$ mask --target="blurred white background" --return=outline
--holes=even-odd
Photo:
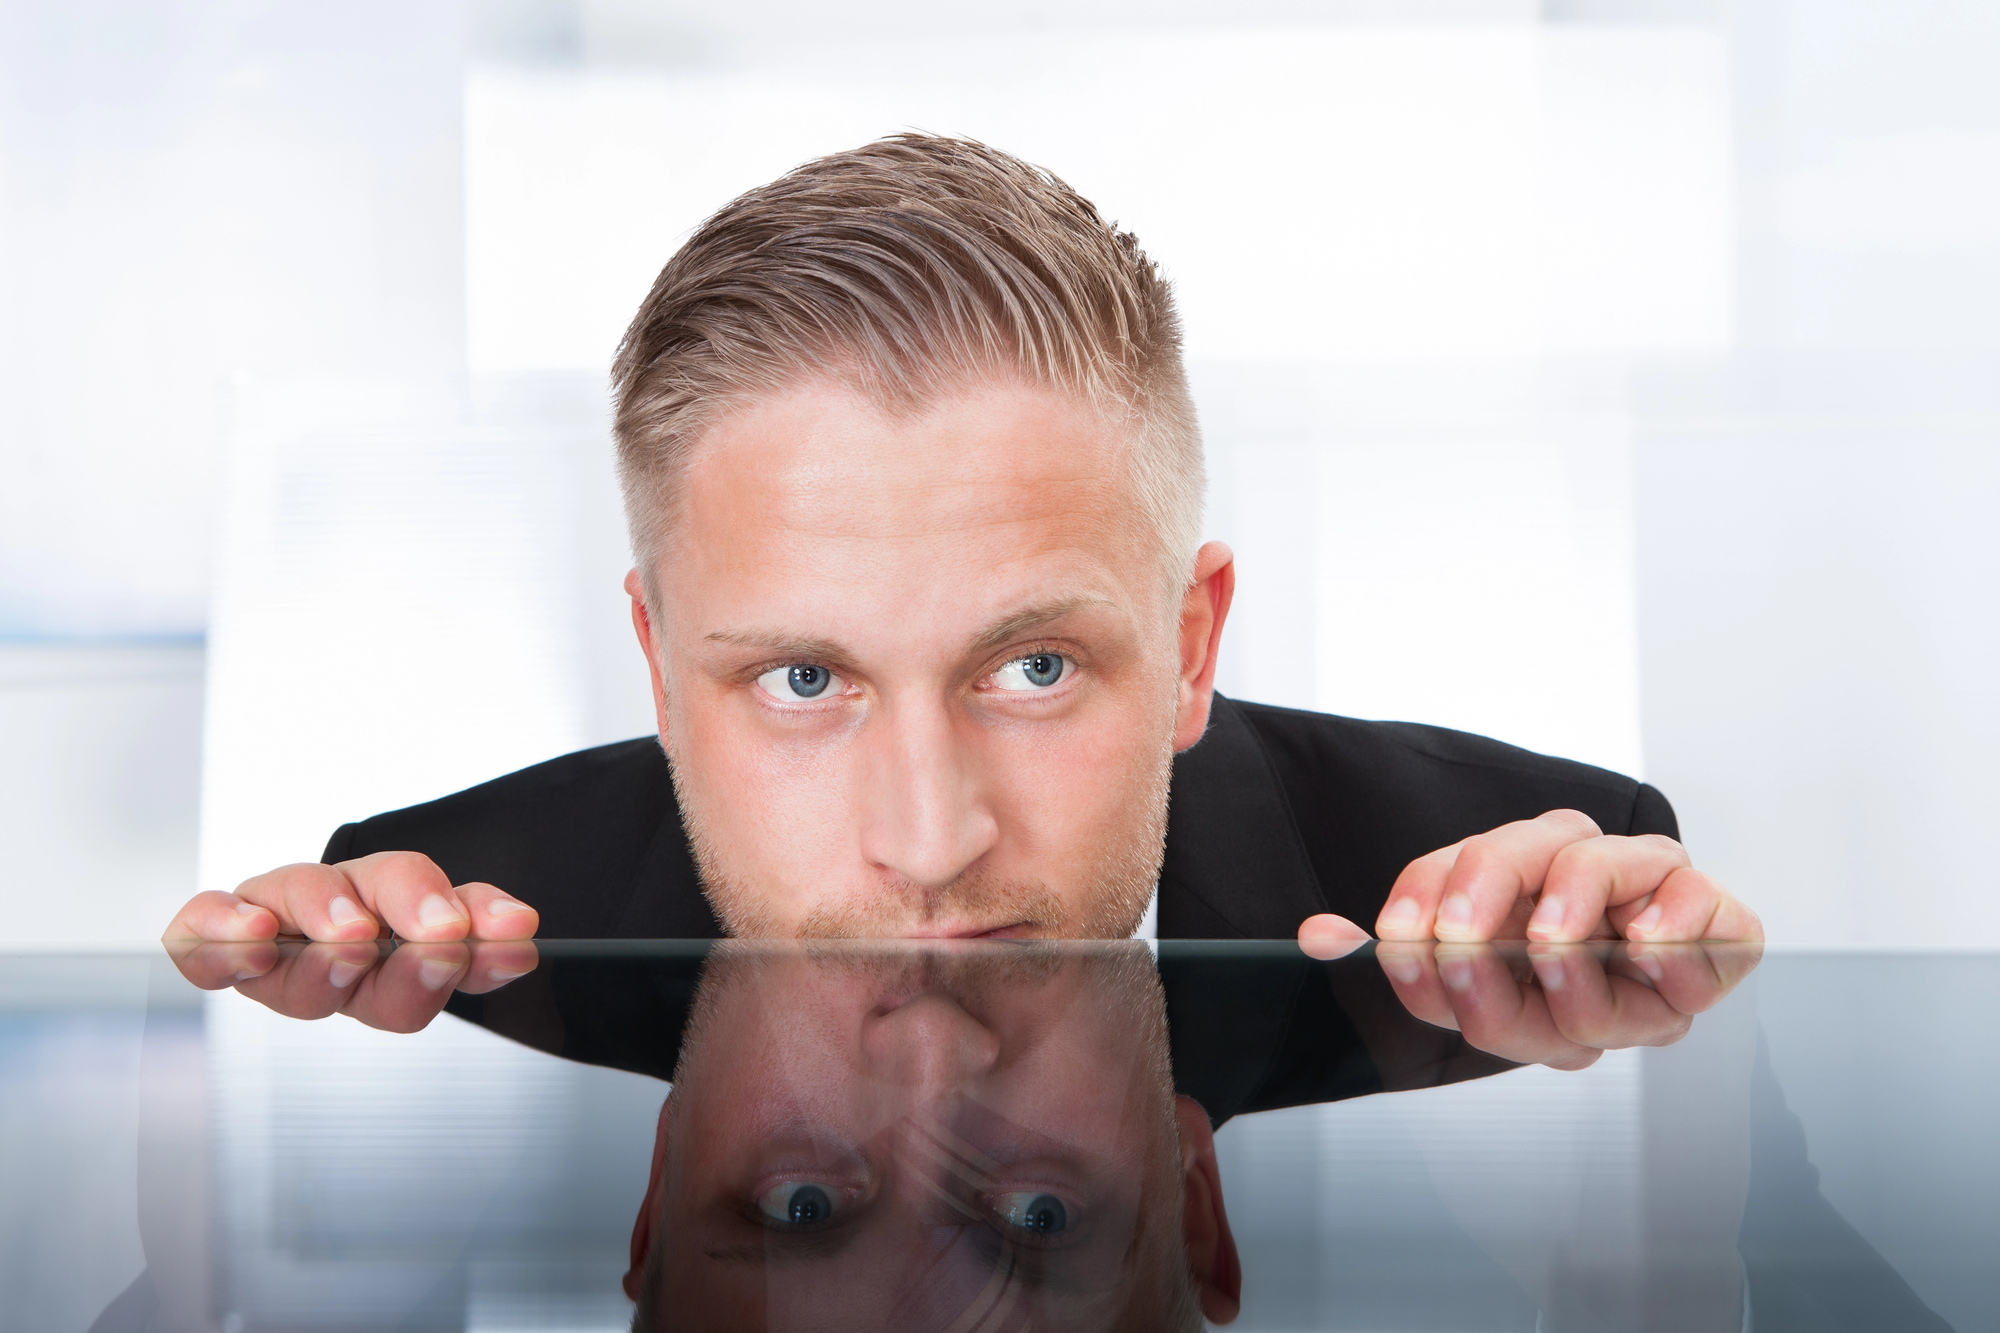
[[[646,688],[617,583],[626,568],[603,417],[610,350],[661,262],[709,211],[803,159],[906,127],[975,135],[1056,170],[1138,235],[1178,284],[1211,458],[1210,532],[1236,545],[1242,580],[1221,687],[1245,698],[1463,727],[1646,776],[1674,798],[1696,857],[1760,909],[1778,941],[2000,945],[1994,834],[2000,467],[2000,10],[1971,0],[1083,0],[1059,5],[531,0],[317,6],[237,0],[0,0],[0,837],[0,944],[151,939],[187,893],[317,853],[333,825],[650,726]]]

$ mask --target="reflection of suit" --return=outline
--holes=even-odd
[[[1217,698],[1208,734],[1175,761],[1158,921],[1160,938],[1291,939],[1303,918],[1327,910],[1370,925],[1402,867],[1418,856],[1507,822],[1566,807],[1587,812],[1607,833],[1678,833],[1673,811],[1656,789],[1600,769],[1534,754],[1481,737],[1413,724],[1359,721]],[[329,863],[386,849],[426,852],[456,882],[493,882],[539,910],[542,938],[715,938],[720,928],[701,893],[661,749],[650,737],[578,752],[432,802],[340,827],[323,858]]]

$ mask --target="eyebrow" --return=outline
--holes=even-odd
[[[1008,614],[979,633],[972,641],[968,653],[975,655],[996,649],[1058,619],[1090,606],[1115,607],[1113,600],[1096,594],[1077,594],[1034,604]],[[846,649],[828,640],[799,637],[780,632],[751,630],[716,630],[705,635],[706,641],[761,650],[775,658],[784,657],[807,661],[842,662],[850,658]]]
[[[705,635],[706,641],[766,651],[774,657],[791,657],[807,660],[846,660],[846,651],[827,640],[794,637],[778,632],[717,630]]]
[[[1082,609],[1095,606],[1116,607],[1110,599],[1094,594],[1078,594],[1029,606],[1006,616],[979,634],[972,643],[971,650],[974,654],[998,648],[1043,626]]]

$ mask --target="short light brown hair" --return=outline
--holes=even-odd
[[[736,199],[704,223],[662,270],[620,345],[613,369],[619,466],[634,551],[651,603],[657,608],[656,568],[674,518],[675,489],[694,444],[728,410],[816,378],[833,378],[896,414],[917,412],[955,389],[1006,376],[1065,392],[1107,414],[1128,440],[1139,501],[1178,580],[1189,576],[1198,539],[1204,478],[1199,434],[1181,360],[1180,328],[1168,284],[1133,236],[1105,222],[1093,206],[1057,177],[1008,154],[971,140],[907,133],[818,159]]]

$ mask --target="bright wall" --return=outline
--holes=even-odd
[[[616,584],[625,568],[606,451],[602,375],[613,344],[659,264],[708,211],[805,157],[909,126],[979,136],[1051,167],[1139,235],[1178,285],[1210,456],[1209,532],[1235,545],[1242,579],[1221,685],[1250,699],[1459,726],[1647,776],[1674,797],[1694,850],[1792,941],[2000,941],[1985,845],[2000,792],[1982,757],[1992,749],[1997,409],[1987,368],[2000,344],[2000,99],[1987,75],[2000,33],[1986,9],[1954,3],[1439,0],[1435,3],[1057,4],[728,7],[612,0],[275,8],[209,0],[24,2],[0,14],[0,636],[18,643],[206,645],[206,710],[136,695],[102,709],[195,709],[144,734],[201,736],[171,756],[68,743],[69,725],[9,723],[0,756],[11,790],[78,791],[73,822],[0,811],[6,835],[92,895],[127,886],[111,917],[15,913],[14,940],[126,937],[185,893],[316,852],[333,824],[648,726],[643,678]],[[200,861],[165,837],[144,875],[100,855],[133,769],[200,776]],[[47,894],[19,879],[0,883],[0,904]],[[181,775],[159,808],[194,808]],[[18,692],[0,718],[45,716]]]

